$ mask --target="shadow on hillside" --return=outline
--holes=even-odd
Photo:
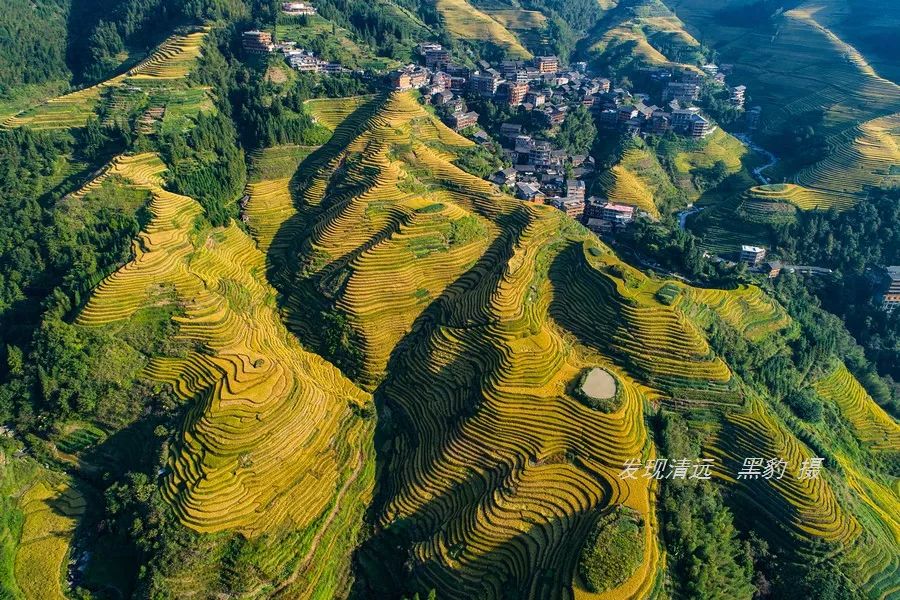
[[[624,335],[628,335],[629,317],[623,312],[619,302],[605,301],[604,298],[608,293],[601,284],[603,276],[585,263],[581,242],[572,242],[554,257],[548,270],[548,276],[553,288],[548,314],[559,326],[576,337],[583,346],[595,349],[610,359],[618,366],[633,376],[647,382],[651,381],[652,375],[639,368],[625,355],[612,346],[612,342],[618,327]],[[598,315],[585,305],[584,298],[576,297],[572,289],[573,278],[581,277],[581,284],[590,289],[592,295],[612,311],[612,316]]]
[[[72,0],[67,23],[67,44],[65,61],[72,74],[73,84],[78,87],[86,87],[125,72],[151,53],[154,47],[160,44],[179,26],[191,26],[188,21],[177,22],[171,15],[157,11],[148,15],[146,24],[129,23],[128,28],[133,31],[129,39],[123,40],[130,56],[123,62],[98,71],[92,70],[90,61],[93,54],[89,45],[95,26],[104,21],[109,22],[113,18],[126,16],[120,11],[113,11],[119,15],[111,14],[110,2],[99,2],[95,0]],[[98,43],[99,48],[105,47],[105,43]],[[137,13],[131,13],[128,17],[134,17]]]
[[[523,209],[496,219],[502,231],[478,261],[432,302],[414,323],[409,334],[398,343],[389,360],[386,381],[374,392],[378,418],[375,436],[377,490],[366,518],[374,534],[356,551],[353,599],[398,598],[418,591],[426,594],[430,587],[455,588],[462,583],[458,574],[445,564],[418,565],[410,553],[412,546],[441,533],[448,522],[470,523],[478,519],[483,506],[500,487],[513,484],[517,469],[496,456],[491,446],[471,450],[476,457],[463,480],[449,484],[449,489],[425,501],[409,516],[382,527],[378,524],[398,490],[394,487],[398,476],[408,483],[409,475],[395,472],[414,462],[418,473],[438,473],[449,439],[455,439],[479,412],[484,383],[503,362],[503,354],[480,329],[497,325],[487,306],[529,218]],[[574,571],[575,554],[534,541],[552,539],[553,522],[535,524],[534,529],[546,529],[545,533],[517,535],[467,564],[467,572],[484,574],[482,582],[467,582],[465,594],[475,597],[561,597],[559,583]],[[430,364],[428,355],[445,356],[439,329],[451,326],[469,347],[441,368],[429,374],[421,371]],[[536,571],[521,567],[535,561],[543,566]],[[461,544],[448,551],[462,555],[466,548]],[[405,402],[412,390],[421,401]],[[396,447],[407,449],[407,453],[396,455]],[[581,527],[583,516],[571,517]],[[499,578],[494,578],[498,568],[506,570]],[[430,435],[436,429],[444,432],[441,436]],[[576,537],[582,533],[566,526]],[[533,457],[521,456],[521,461],[530,461]]]
[[[313,183],[317,173],[342,153],[350,143],[364,131],[368,120],[386,100],[387,96],[382,94],[361,105],[337,127],[330,139],[301,162],[290,182],[290,191],[296,212],[283,222],[274,236],[266,257],[267,279],[277,289],[279,309],[284,313],[290,313],[292,301],[303,307],[304,320],[309,321],[306,327],[300,327],[288,317],[285,324],[304,346],[310,347],[346,372],[354,370],[359,365],[349,365],[324,349],[319,333],[319,314],[330,307],[331,301],[318,290],[321,280],[342,267],[370,245],[357,249],[353,253],[332,259],[335,266],[313,277],[303,278],[299,276],[305,261],[309,261],[309,234],[323,215],[343,201],[366,191],[370,186],[363,182],[341,187],[342,180],[331,174],[320,206],[304,206],[300,196],[301,191]],[[391,233],[393,225],[374,233],[370,240],[378,240]]]
[[[493,540],[497,544],[488,549],[470,546],[444,526],[448,521],[465,526],[478,520],[484,524],[483,505],[490,503],[494,490],[486,485],[484,475],[472,473],[467,479],[453,487],[446,495],[436,497],[425,503],[413,515],[393,522],[365,542],[355,555],[356,575],[349,599],[354,600],[395,600],[412,598],[416,592],[424,600],[434,588],[438,598],[528,600],[572,598],[571,590],[577,569],[580,548],[601,509],[572,511],[563,518],[555,516],[532,522],[526,531],[502,530]],[[432,549],[448,544],[445,560],[420,560],[410,551],[414,543],[434,544]],[[454,513],[440,521],[433,518],[434,512],[444,510],[447,505],[454,506]]]
[[[143,552],[129,529],[135,525],[128,517],[130,512],[122,503],[122,494],[107,495],[113,482],[124,482],[120,492],[138,493],[133,483],[126,483],[126,475],[130,473],[154,473],[163,439],[154,434],[154,428],[171,420],[155,415],[148,415],[116,432],[95,446],[90,447],[79,453],[80,463],[78,469],[72,469],[74,485],[85,501],[85,508],[76,530],[70,559],[76,561],[68,573],[75,584],[87,588],[99,598],[118,599],[132,598],[137,586]],[[68,516],[72,514],[65,497],[49,504],[57,513]],[[113,496],[121,512],[111,514],[105,505],[109,505]],[[147,482],[152,484],[154,479],[151,475]]]

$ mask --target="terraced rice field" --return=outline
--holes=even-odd
[[[319,123],[333,131],[336,127],[350,116],[355,111],[365,104],[373,100],[373,96],[353,96],[353,97],[330,99],[315,99],[306,101],[304,105],[311,116]]]
[[[804,460],[812,457],[812,452],[795,437],[758,401],[752,401],[750,410],[745,413],[727,413],[716,442],[709,452],[721,470],[718,476],[734,487],[734,493],[745,509],[738,514],[752,515],[755,525],[762,531],[791,545],[803,546],[816,538],[842,545],[851,544],[861,531],[859,521],[841,506],[827,478],[799,479],[798,472]],[[735,479],[746,457],[780,457],[787,461],[786,475],[781,479]]]
[[[813,548],[816,540],[835,541],[855,567],[863,570],[857,548],[870,533],[870,521],[859,517],[855,499],[847,509],[826,478],[818,481],[740,482],[727,478],[738,456],[785,456],[795,470],[811,454],[758,399],[744,397],[728,366],[711,349],[702,329],[716,319],[731,325],[753,344],[790,331],[791,323],[783,309],[755,286],[729,290],[705,290],[650,278],[631,268],[557,210],[515,201],[451,163],[457,149],[469,144],[436,122],[406,93],[318,106],[313,109],[346,117],[330,116],[334,137],[299,163],[291,189],[294,209],[283,248],[270,247],[270,256],[281,254],[277,279],[284,290],[287,320],[303,340],[316,334],[304,327],[303,309],[316,297],[331,300],[359,334],[363,384],[374,389],[384,423],[380,496],[374,507],[378,536],[387,535],[391,549],[409,557],[406,583],[451,598],[499,598],[510,588],[531,597],[643,598],[655,584],[660,566],[651,486],[617,477],[624,460],[654,452],[641,417],[647,401],[680,409],[702,407],[721,415],[717,445],[710,451],[723,466],[719,476],[737,491],[738,500],[765,517],[767,534],[801,548]],[[574,578],[577,551],[598,513],[621,502],[647,517],[646,562],[622,587],[600,596],[589,595]],[[624,405],[613,415],[590,409],[567,392],[585,369],[597,366],[615,375]],[[458,222],[478,223],[479,235],[454,248],[448,231]],[[856,482],[873,504],[885,494],[861,472]],[[883,587],[891,561],[882,561],[882,570],[869,575]],[[660,302],[662,287],[678,290],[672,302]]]
[[[718,442],[709,454],[724,466],[720,477],[736,490],[732,499],[740,509],[735,515],[748,515],[757,529],[798,549],[805,560],[820,560],[824,554],[838,555],[844,571],[858,582],[865,597],[888,599],[900,591],[900,523],[896,516],[897,494],[861,465],[849,460],[839,448],[834,455],[841,485],[832,487],[832,479],[827,473],[832,467],[827,465],[825,476],[814,480],[797,478],[797,469],[810,452],[772,415],[767,414],[761,403],[754,401],[748,414],[728,414],[718,434]],[[854,395],[852,376],[842,367],[815,385],[818,392],[836,402],[846,414],[855,414],[860,440],[878,426],[866,407],[862,408]],[[782,457],[789,463],[783,479],[733,479],[745,456]],[[832,546],[809,545],[816,540],[827,540]],[[848,402],[836,396],[849,393],[852,399]]]
[[[711,350],[703,334],[684,314],[677,304],[670,306],[660,302],[656,294],[665,283],[648,278],[638,271],[620,262],[611,255],[588,257],[581,248],[571,248],[558,260],[559,298],[551,307],[551,314],[556,321],[579,337],[587,339],[605,356],[611,359],[653,389],[652,398],[670,397],[681,403],[726,406],[741,405],[740,395],[732,388],[731,371]]]
[[[426,184],[415,180],[424,172],[437,179],[449,172],[444,147],[464,147],[471,142],[437,123],[409,95],[397,94],[387,98],[364,98],[353,101],[320,101],[309,108],[321,122],[337,123],[334,115],[347,114],[348,107],[356,105],[356,111],[336,128],[334,139],[301,163],[294,203],[299,214],[289,222],[285,181],[280,182],[283,227],[274,255],[289,247],[294,231],[306,234],[301,257],[304,279],[333,297],[340,290],[339,308],[354,316],[353,323],[364,343],[367,376],[375,380],[383,373],[391,350],[426,306],[484,250],[485,239],[460,239],[452,232],[479,226],[474,207],[454,204],[453,194],[428,192]],[[304,302],[301,291],[308,287],[300,281],[286,302],[289,321],[301,328]],[[496,194],[489,184],[471,176],[463,183],[486,199]],[[251,227],[263,227],[261,220],[253,216],[264,210],[252,192],[249,211]],[[394,266],[419,261],[424,268],[398,273]],[[334,174],[341,176],[341,183],[334,185]],[[347,147],[336,148],[338,141]]]
[[[205,30],[183,35],[173,35],[165,41],[146,59],[127,72],[90,87],[57,97],[5,119],[2,123],[4,127],[17,127],[26,126],[39,130],[83,127],[91,116],[95,116],[104,93],[123,86],[132,86],[168,84],[183,81],[200,55],[201,47],[206,35]]]
[[[520,9],[499,9],[495,10],[485,10],[484,12],[508,30],[514,33],[525,46],[533,51],[537,52],[536,48],[545,48],[549,40],[546,34],[547,20],[543,14],[537,11]]]
[[[697,143],[697,149],[678,152],[674,158],[673,163],[676,183],[687,192],[691,200],[696,200],[700,194],[691,181],[692,174],[695,169],[710,168],[720,161],[725,164],[727,173],[731,174],[740,171],[742,167],[742,157],[749,151],[741,142],[718,127],[717,129],[703,140]]]
[[[629,149],[623,155],[620,161],[609,170],[601,175],[600,180],[605,194],[612,202],[635,206],[657,219],[660,215],[658,205],[661,198],[675,193],[675,188],[655,156],[646,149]]]
[[[465,0],[437,0],[436,7],[444,22],[445,26],[454,37],[477,42],[489,42],[502,48],[513,57],[531,58],[531,54],[521,43],[516,36],[496,20],[473,6]]]
[[[249,200],[244,212],[251,230],[260,250],[267,253],[278,235],[286,238],[292,235],[291,229],[283,229],[296,213],[292,193],[292,181],[298,166],[316,147],[280,146],[262,150],[251,157],[252,174],[246,190]],[[285,251],[286,247],[282,246],[278,250]]]
[[[64,482],[53,482],[40,478],[21,497],[19,504],[25,517],[15,557],[14,576],[17,584],[27,600],[62,600],[67,597],[67,588],[64,584],[71,540],[79,519],[85,508],[85,501],[77,490]]]
[[[900,66],[887,46],[878,42],[886,38],[900,26],[900,17],[892,0],[852,0],[848,2],[837,0],[810,0],[794,10],[808,11],[815,22],[849,45],[855,45],[854,49],[862,57],[865,64],[878,74],[896,83],[900,83]]]
[[[829,375],[815,383],[816,392],[824,399],[834,403],[840,410],[842,415],[860,441],[868,447],[878,451],[900,452],[900,425],[875,403],[862,386],[843,364]]]
[[[626,6],[600,6],[605,10],[609,10],[605,21],[606,29],[591,45],[589,51],[593,55],[602,58],[612,49],[623,44],[630,44],[629,54],[642,64],[650,66],[659,66],[678,67],[699,71],[694,64],[682,64],[667,57],[659,48],[664,46],[655,39],[660,38],[667,47],[677,46],[684,50],[699,49],[700,44],[696,38],[687,31],[684,24],[679,18],[660,3],[650,3],[647,8],[650,12],[640,16]]]
[[[817,203],[814,208],[826,210],[832,207],[840,209],[847,208],[866,195],[868,188],[900,186],[900,112],[863,123],[857,128],[849,130],[828,139],[829,151],[826,158],[796,175],[796,182],[821,197],[822,203]]]
[[[147,377],[168,384],[191,407],[172,446],[162,484],[164,495],[184,524],[198,532],[238,530],[249,536],[292,530],[304,532],[309,560],[303,560],[303,577],[285,580],[294,591],[333,590],[335,571],[348,566],[346,560],[322,560],[322,553],[341,539],[354,536],[372,484],[367,451],[371,426],[355,414],[372,400],[324,359],[303,350],[282,324],[275,303],[275,292],[265,281],[265,256],[236,224],[212,230],[194,227],[202,210],[195,200],[162,189],[163,164],[154,154],[120,157],[108,171],[151,193],[152,220],[134,243],[134,260],[101,282],[76,320],[83,327],[105,327],[128,318],[141,308],[175,301],[180,309],[177,338],[192,342],[198,349],[183,356],[153,356],[144,372]],[[295,561],[291,544],[271,557],[273,573],[280,573]],[[338,499],[352,485],[359,501],[340,503]]]
[[[618,480],[615,469],[626,456],[641,455],[649,441],[640,416],[645,396],[640,386],[613,366],[622,383],[623,407],[613,415],[590,410],[563,391],[577,377],[592,351],[585,347],[573,348],[547,319],[547,300],[528,301],[534,286],[546,291],[550,283],[539,275],[540,253],[557,235],[560,217],[540,215],[538,209],[524,206],[511,214],[515,234],[501,233],[469,275],[458,280],[396,359],[400,367],[381,388],[385,403],[405,423],[415,423],[414,429],[399,428],[390,443],[388,493],[381,519],[382,526],[408,532],[417,579],[450,598],[499,597],[510,588],[534,598],[553,598],[571,589],[584,593],[572,579],[579,546],[597,510],[621,502],[647,518],[648,530],[656,530],[651,493],[646,481]],[[606,598],[641,598],[652,588],[660,558],[652,533],[647,532],[644,563],[621,587],[606,594]],[[430,369],[413,368],[426,363]]]
[[[797,207],[792,203],[775,200],[768,200],[748,193],[737,209],[737,213],[741,218],[754,223],[766,223],[770,224],[792,222],[796,219]]]
[[[840,455],[836,456],[857,502],[858,510],[865,518],[866,528],[846,549],[846,562],[849,572],[869,597],[881,600],[892,600],[900,591],[900,524],[896,512],[897,496],[895,491],[870,476],[860,472],[859,468]]]
[[[832,206],[843,208],[849,206],[853,199],[849,196],[837,197],[829,197],[825,194],[794,184],[770,184],[753,187],[747,192],[748,199],[770,202],[780,202],[789,203],[802,210],[826,209]]]
[[[169,38],[165,41],[146,59],[128,71],[128,76],[137,80],[146,79],[180,79],[186,77],[201,54],[201,49],[207,32],[203,30],[184,35],[176,35]]]
[[[378,510],[381,527],[399,530],[410,543],[416,580],[448,597],[498,597],[508,581],[538,597],[554,597],[562,590],[571,590],[577,552],[570,551],[572,535],[583,540],[598,509],[613,503],[626,503],[648,519],[646,562],[612,597],[641,597],[653,584],[659,564],[651,490],[646,481],[622,482],[615,477],[616,466],[629,455],[643,452],[648,442],[641,415],[645,392],[623,370],[580,345],[576,352],[548,319],[548,248],[560,242],[560,230],[587,233],[550,207],[525,206],[452,164],[455,150],[471,144],[432,118],[409,94],[395,94],[366,101],[336,127],[333,139],[300,163],[295,199],[298,240],[306,240],[288,288],[328,293],[359,332],[365,361],[363,379],[371,382],[397,422],[408,423],[391,436],[385,502]],[[564,391],[588,363],[613,370],[622,383],[623,408],[610,416],[589,409]],[[287,297],[287,317],[303,338],[302,293]],[[567,447],[579,455],[577,462],[565,457]],[[463,237],[464,226],[479,234]],[[329,110],[325,101],[313,110]]]
[[[687,299],[701,309],[696,313],[689,307],[685,308],[696,319],[703,323],[709,323],[708,315],[702,313],[710,310],[717,317],[735,329],[751,342],[758,342],[772,334],[783,330],[791,324],[791,320],[787,313],[776,301],[765,294],[760,288],[750,285],[742,285],[734,290],[688,288]]]
[[[336,555],[343,570],[375,478],[371,422],[356,416],[374,400],[329,363],[300,347],[318,336],[313,312],[326,305],[347,319],[361,362],[357,380],[372,392],[379,411],[379,497],[371,506],[375,544],[360,551],[377,565],[380,539],[406,561],[403,586],[437,590],[441,598],[500,598],[511,589],[533,598],[646,598],[663,572],[652,480],[620,478],[625,461],[655,455],[645,424],[645,408],[652,402],[681,410],[705,407],[714,415],[715,443],[707,450],[718,462],[717,476],[767,535],[813,555],[818,540],[830,541],[876,596],[891,594],[898,561],[889,554],[893,492],[867,471],[853,470],[849,491],[832,489],[829,475],[817,480],[739,481],[733,478],[745,456],[784,456],[794,471],[812,454],[759,398],[745,396],[728,366],[710,347],[703,329],[718,318],[754,344],[788,331],[792,324],[782,308],[755,286],[710,291],[647,276],[623,263],[585,229],[555,209],[516,201],[452,162],[470,142],[443,126],[408,93],[314,102],[310,109],[334,134],[321,148],[275,147],[253,155],[245,215],[255,241],[235,225],[216,229],[196,228],[200,204],[162,188],[163,163],[153,154],[119,157],[87,189],[115,177],[150,192],[153,219],[134,245],[135,259],[99,285],[76,321],[82,327],[109,327],[147,306],[176,302],[178,336],[199,348],[182,356],[154,356],[144,374],[171,386],[189,406],[162,479],[164,494],[184,524],[200,532],[240,531],[262,540],[294,530],[297,542],[274,546],[266,572],[280,573],[276,589],[289,597],[333,596],[343,578],[332,569]],[[575,578],[579,550],[597,516],[618,503],[636,510],[646,521],[643,564],[621,587],[591,596]],[[613,414],[591,409],[570,393],[584,370],[598,366],[614,376],[623,403]],[[863,436],[876,440],[881,426],[863,400],[841,401]],[[874,557],[861,549],[873,538],[888,550]],[[842,395],[848,382],[817,384]]]

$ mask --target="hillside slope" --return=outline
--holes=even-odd
[[[820,208],[845,207],[865,197],[865,186],[888,186],[896,183],[897,175],[892,167],[900,158],[895,120],[900,110],[900,86],[879,74],[856,48],[827,27],[827,3],[809,2],[770,18],[737,20],[728,20],[705,3],[694,0],[673,0],[671,4],[689,27],[718,52],[720,62],[734,63],[734,78],[753,90],[753,102],[762,105],[763,119],[759,139],[782,159],[770,175],[776,181],[786,179],[802,185],[817,197],[814,204]],[[808,141],[792,142],[795,129],[811,127],[824,146],[824,156],[810,164]],[[896,14],[895,6],[887,14]]]
[[[818,539],[845,548],[850,564],[859,564],[862,534],[870,526],[856,517],[856,502],[843,503],[829,481],[736,482],[732,474],[742,452],[783,455],[795,466],[812,453],[764,403],[744,395],[742,385],[706,342],[705,329],[712,321],[728,322],[755,343],[778,338],[790,322],[779,306],[752,289],[704,291],[650,278],[629,267],[557,210],[517,202],[451,164],[456,151],[469,144],[439,124],[407,94],[319,102],[313,110],[336,131],[330,142],[298,161],[297,176],[254,184],[248,209],[251,228],[272,232],[274,220],[283,222],[268,244],[269,267],[282,294],[286,319],[303,342],[333,353],[373,391],[379,413],[376,447],[380,476],[373,523],[376,533],[360,551],[359,588],[375,598],[433,586],[442,597],[502,597],[507,588],[529,597],[590,596],[575,575],[578,548],[598,516],[623,503],[645,517],[644,564],[605,598],[646,597],[659,577],[652,485],[620,480],[617,469],[628,458],[654,455],[642,415],[648,400],[676,408],[707,408],[720,432],[707,452],[722,463],[721,480],[732,486],[745,509],[766,514],[765,532],[781,542],[816,557]],[[608,414],[586,406],[573,395],[572,383],[592,365],[615,374],[621,405]],[[323,343],[315,311],[336,311],[347,319],[343,347]],[[878,587],[896,577],[896,561],[860,566]],[[479,234],[458,238],[462,223]],[[893,546],[873,525],[882,548]]]
[[[308,543],[285,557],[276,545],[268,559],[283,569],[305,551],[304,578],[294,586],[295,590],[339,585],[343,560],[314,561],[317,552],[329,553],[328,545],[354,535],[360,502],[365,502],[371,474],[367,445],[372,427],[358,416],[372,400],[320,357],[303,351],[284,329],[274,305],[274,292],[263,279],[265,257],[236,225],[213,229],[194,227],[202,208],[192,199],[162,189],[163,163],[153,154],[119,157],[101,177],[120,177],[126,184],[150,191],[151,220],[134,245],[134,259],[102,282],[78,316],[77,326],[108,331],[126,331],[132,322],[146,318],[146,311],[170,307],[179,340],[192,350],[171,355],[153,353],[142,367],[142,376],[169,385],[189,409],[170,447],[162,494],[183,524],[199,533],[237,530],[250,539],[286,529],[304,532]],[[350,488],[354,489],[355,503],[343,503],[338,513],[330,509]],[[307,563],[319,565],[315,574]]]

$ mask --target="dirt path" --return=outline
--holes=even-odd
[[[310,548],[305,556],[301,560],[291,575],[284,581],[272,592],[271,597],[276,597],[297,580],[301,573],[305,571],[312,559],[318,547],[319,542],[340,510],[341,501],[350,487],[356,480],[362,471],[364,464],[364,456],[362,451],[358,452],[357,464],[354,470],[338,492],[335,498],[334,505],[313,539]]]

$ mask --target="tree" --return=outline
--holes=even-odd
[[[587,154],[593,145],[597,132],[596,127],[591,116],[586,107],[580,106],[569,112],[557,135],[556,140],[561,147],[571,154]]]
[[[102,149],[108,140],[97,117],[93,116],[88,119],[87,123],[80,136],[82,154],[89,160],[93,161],[98,157]]]
[[[724,504],[718,490],[707,480],[665,479],[662,486],[661,507],[665,543],[671,558],[670,567],[676,596],[713,600],[750,599],[755,589],[751,582],[753,572],[752,565],[737,538],[730,511]],[[661,451],[670,459],[694,459],[698,457],[701,442],[682,417],[674,413],[663,413],[661,417]]]

